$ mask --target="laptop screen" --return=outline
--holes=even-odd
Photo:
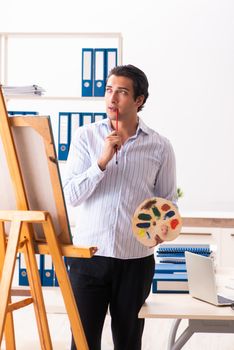
[[[189,291],[190,295],[201,300],[209,302],[213,304],[218,304],[217,290],[215,276],[214,266],[212,258],[189,252],[185,252],[187,272],[188,276],[188,281]]]

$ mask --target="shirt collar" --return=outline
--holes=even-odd
[[[152,130],[146,125],[140,117],[138,117],[139,122],[138,125],[136,132],[136,134],[137,136],[140,132],[141,131],[145,133],[146,134],[150,134]],[[112,131],[110,120],[107,116],[107,119],[103,119],[103,124],[106,124],[110,132]]]
[[[151,133],[151,129],[146,125],[140,117],[138,117],[139,122],[137,130],[137,134],[138,134],[140,130],[144,132],[145,134],[149,134]]]

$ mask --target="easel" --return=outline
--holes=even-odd
[[[4,100],[2,92],[0,87],[0,135],[5,151],[9,170],[14,188],[17,210],[0,210],[0,274],[1,278],[0,289],[0,344],[1,346],[4,331],[5,333],[6,350],[12,350],[16,349],[13,319],[13,311],[33,303],[36,318],[40,341],[41,349],[46,350],[52,350],[52,344],[48,324],[35,253],[46,254],[51,255],[69,319],[76,346],[78,350],[88,350],[88,346],[84,333],[66,269],[62,256],[84,257],[91,258],[96,251],[96,247],[82,248],[76,247],[71,244],[67,243],[66,228],[67,223],[61,215],[62,230],[61,236],[57,237],[50,213],[42,210],[29,210],[29,206],[24,183],[12,132],[11,128],[14,123],[18,123],[20,119],[8,118]],[[16,259],[18,250],[24,254],[30,289],[30,297],[14,303],[11,302],[11,288]],[[34,223],[38,223],[43,227],[44,239],[39,240],[33,226]],[[5,223],[9,221],[11,224],[8,238],[6,234]],[[56,200],[58,203],[62,200],[61,194],[57,193]],[[51,157],[51,163],[55,162],[55,158]],[[36,117],[32,122],[37,123]],[[52,175],[54,170],[49,171]]]

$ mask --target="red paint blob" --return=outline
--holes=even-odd
[[[179,223],[178,219],[173,219],[170,223],[171,228],[174,229],[176,228]]]
[[[167,204],[163,204],[161,208],[163,211],[166,211],[170,209],[171,207]]]

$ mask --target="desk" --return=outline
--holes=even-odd
[[[142,307],[139,313],[139,318],[166,318],[175,319],[169,337],[168,350],[180,350],[183,346],[193,334],[197,332],[209,333],[234,333],[234,311],[229,307],[217,307],[202,301],[197,300],[186,294],[151,294],[144,305]],[[180,323],[182,319],[188,319],[188,326],[176,341],[176,334]]]

